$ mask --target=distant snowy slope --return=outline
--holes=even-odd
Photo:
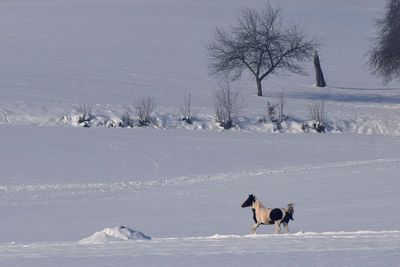
[[[10,124],[52,126],[79,125],[74,121],[79,104],[91,104],[97,120],[91,125],[118,125],[127,107],[133,110],[136,103],[144,97],[152,97],[158,106],[155,115],[158,128],[218,129],[214,117],[214,96],[218,81],[208,75],[208,60],[205,45],[212,37],[216,26],[224,27],[234,22],[243,6],[261,7],[265,4],[262,0],[244,1],[189,1],[135,0],[131,1],[121,0],[42,0],[38,1],[17,0],[0,2],[0,68],[0,124]],[[320,89],[314,87],[313,67],[311,63],[305,64],[310,74],[306,76],[291,75],[271,76],[264,81],[266,98],[255,97],[255,83],[246,73],[233,87],[240,91],[244,106],[239,118],[238,128],[245,131],[272,132],[273,124],[259,124],[259,119],[266,116],[266,101],[276,102],[276,98],[282,91],[286,97],[285,113],[290,117],[283,128],[284,132],[299,133],[303,122],[308,119],[307,105],[314,101],[325,101],[329,124],[328,131],[358,134],[400,135],[400,87],[396,83],[385,85],[371,75],[366,64],[366,55],[374,35],[374,23],[384,6],[385,0],[365,1],[358,0],[344,1],[291,0],[273,2],[281,6],[287,23],[297,22],[304,26],[309,34],[322,40],[320,56],[329,87]],[[180,122],[178,113],[183,105],[185,92],[191,94],[195,125],[187,127]]]
[[[217,83],[208,76],[205,46],[212,36],[215,26],[225,26],[234,22],[241,8],[247,6],[261,7],[266,1],[260,0],[245,1],[241,0],[205,1],[190,0],[184,1],[144,0],[82,0],[6,0],[0,2],[0,82],[1,102],[7,101],[81,103],[127,105],[144,96],[154,97],[162,105],[178,105],[185,91],[191,91],[196,105],[209,106],[213,104],[212,98]],[[325,43],[320,53],[328,84],[343,87],[376,88],[381,86],[380,82],[370,75],[364,65],[366,61],[365,56],[374,32],[373,28],[374,22],[384,5],[385,0],[326,0],[291,0],[287,1],[274,1],[282,6],[286,20],[298,22],[304,25],[310,34],[316,34]],[[266,93],[283,90],[296,92],[314,83],[311,64],[309,64],[310,76],[302,77],[294,75],[268,78],[265,82]],[[240,85],[245,95],[255,95],[254,82],[245,74]]]

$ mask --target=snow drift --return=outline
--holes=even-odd
[[[110,228],[106,228],[101,231],[95,233],[89,237],[83,239],[79,241],[79,243],[84,244],[91,244],[104,243],[112,241],[133,240],[151,240],[151,237],[148,236],[139,231],[133,230],[127,227],[123,226],[116,226],[118,227]]]

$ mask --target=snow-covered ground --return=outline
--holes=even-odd
[[[374,20],[385,5],[383,0],[277,0],[289,20],[299,21],[324,41],[320,56],[329,87],[321,90],[313,86],[312,64],[308,66],[311,75],[305,77],[292,75],[269,78],[264,82],[266,97],[255,97],[255,84],[246,74],[237,85],[245,102],[236,129],[222,131],[213,120],[213,98],[218,83],[208,76],[205,43],[212,37],[214,26],[230,24],[243,6],[261,7],[265,1],[220,0],[172,0],[2,0],[0,6],[0,204],[0,266],[248,266],[252,265],[315,266],[397,266],[400,261],[399,193],[400,151],[400,87],[398,83],[384,85],[369,73],[365,57],[374,32]],[[243,209],[239,206],[252,192],[268,207],[284,207],[290,202],[296,202],[294,220],[289,223],[290,234],[273,234],[273,226],[260,226],[257,235],[249,235],[253,221],[251,209]],[[111,120],[117,124],[127,106],[133,107],[139,99],[150,96],[157,102],[156,126],[148,128],[108,128],[101,126]],[[313,101],[325,101],[329,125],[328,134],[303,133],[301,126],[308,116],[307,106]],[[281,92],[285,93],[287,122],[283,133],[273,133],[271,123],[257,122],[265,116],[266,101],[274,101]],[[96,117],[91,128],[75,127],[76,111],[80,104],[90,104]],[[192,94],[194,123],[191,127],[178,119],[185,93]]]
[[[25,126],[17,127],[2,126],[1,130],[6,137],[1,139],[2,183],[0,190],[2,217],[0,221],[0,262],[6,266],[52,266],[58,263],[70,266],[126,265],[132,262],[147,266],[164,265],[244,265],[267,261],[277,264],[283,260],[291,260],[286,265],[367,265],[394,264],[399,258],[400,240],[398,224],[399,215],[398,176],[400,169],[400,141],[393,137],[337,134],[274,134],[231,132],[194,132],[183,130],[164,130],[150,129],[136,130],[92,128],[94,129]],[[283,207],[292,200],[296,203],[294,221],[290,223],[291,235],[273,235],[273,227],[265,226],[259,229],[260,237],[248,236],[252,222],[251,210],[239,208],[249,193],[255,193],[266,206]],[[125,240],[88,244],[78,242],[107,227],[111,228],[123,225],[152,237],[152,240],[141,241]]]
[[[16,266],[11,257],[20,257],[19,266],[32,266],[37,264],[43,266],[125,266],[129,265],[140,266],[244,266],[263,264],[268,265],[293,266],[385,266],[398,266],[400,231],[387,231],[377,232],[367,231],[360,232],[297,233],[293,235],[283,235],[279,236],[269,235],[247,236],[216,235],[208,237],[160,238],[149,241],[121,242],[91,245],[82,245],[70,242],[60,243],[37,243],[26,245],[19,245],[13,244],[0,247],[4,255],[4,263],[10,266]]]

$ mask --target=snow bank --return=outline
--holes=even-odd
[[[123,226],[118,226],[114,228],[106,228],[101,231],[95,233],[89,237],[83,239],[79,241],[79,243],[84,244],[91,244],[106,243],[111,241],[132,240],[149,240],[152,238],[148,236],[139,231],[133,230],[127,227]]]
[[[99,127],[114,128],[118,127],[129,128],[139,128],[136,114],[131,115],[133,125],[128,126],[123,123],[124,107],[117,105],[95,105],[90,119],[82,122],[81,115],[77,110],[79,106],[75,104],[45,103],[0,102],[0,125],[25,125],[46,126]],[[370,135],[379,135],[400,136],[400,104],[389,104],[371,103],[349,103],[337,101],[326,101],[326,107],[327,119],[325,125],[325,131],[329,133],[340,133]],[[223,129],[215,120],[214,108],[193,108],[192,125],[182,121],[182,117],[174,106],[160,106],[152,117],[152,124],[148,127],[158,129],[212,130],[219,131]],[[277,132],[275,123],[272,123],[265,113],[264,108],[265,99],[256,99],[250,108],[244,110],[235,122],[234,130],[248,132]],[[286,113],[287,119],[282,123],[280,132],[296,134],[308,132],[315,133],[307,111],[306,99],[289,98]],[[333,89],[327,89],[331,94],[326,93],[326,97],[334,98]],[[312,88],[305,92],[313,94]]]

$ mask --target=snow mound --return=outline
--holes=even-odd
[[[114,228],[106,228],[101,231],[95,233],[89,237],[83,239],[79,241],[79,243],[84,244],[91,244],[106,243],[111,241],[132,240],[151,240],[151,237],[148,236],[139,231],[133,230],[127,227],[123,226],[118,226]]]

